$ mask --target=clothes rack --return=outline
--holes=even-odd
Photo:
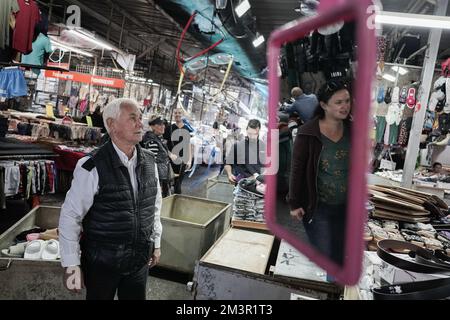
[[[0,60],[0,67],[8,67],[6,66],[15,67],[13,66],[20,67],[36,69],[50,70],[54,71],[67,72],[68,70],[61,68],[57,67],[47,66],[37,65],[20,63],[6,62],[1,62]]]
[[[45,160],[45,158],[55,158],[60,156],[56,154],[45,154],[25,155],[20,155],[14,154],[16,155],[2,155],[0,156],[0,160],[36,160],[40,159]]]

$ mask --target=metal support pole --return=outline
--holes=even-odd
[[[113,18],[114,10],[114,5],[111,6],[111,10],[110,14],[108,27],[106,39],[109,41],[110,40],[111,24]]]
[[[124,26],[126,17],[124,15],[123,18],[121,28],[119,43],[119,47],[121,47],[123,36]]]
[[[52,21],[51,18],[52,20],[53,4],[53,0],[50,0],[49,5],[48,21]]]
[[[429,47],[426,52],[421,82],[421,86],[419,90],[419,101],[421,105],[421,109],[414,114],[412,126],[410,133],[402,182],[402,187],[411,188],[414,173],[416,165],[416,161],[419,153],[420,138],[424,123],[428,101],[430,94],[439,47],[442,33],[442,29],[431,29],[428,42],[429,43]],[[447,11],[449,0],[440,0],[437,4],[435,10],[434,15],[444,15]]]

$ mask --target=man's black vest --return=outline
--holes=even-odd
[[[99,192],[95,195],[93,204],[83,220],[83,231],[81,244],[82,254],[82,263],[94,263],[120,272],[125,274],[133,272],[143,267],[149,260],[152,248],[151,238],[153,229],[157,183],[155,176],[155,163],[153,155],[137,145],[137,162],[136,173],[138,185],[138,199],[134,199],[135,197],[128,170],[121,161],[110,139],[106,144],[91,154],[91,158],[84,163],[82,167],[90,172],[95,166],[99,177]]]

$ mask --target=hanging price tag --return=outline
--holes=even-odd
[[[86,119],[88,127],[93,127],[92,118],[90,116],[86,116]]]
[[[54,118],[54,114],[53,105],[51,104],[47,104],[46,107],[46,116],[50,118]]]

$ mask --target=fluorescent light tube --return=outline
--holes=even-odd
[[[397,72],[401,75],[404,75],[408,73],[409,71],[406,69],[402,67],[394,66],[393,65],[392,70],[395,70],[393,71]]]
[[[431,15],[415,14],[395,12],[389,12],[383,11],[375,16],[375,22],[381,24],[399,25],[403,26],[414,27],[434,28],[445,29],[450,29],[450,18],[445,16],[437,16]]]
[[[253,46],[256,47],[257,47],[262,44],[265,40],[263,35],[259,35],[253,42]]]
[[[107,50],[113,50],[113,47],[104,42],[97,39],[93,36],[87,34],[78,30],[72,29],[69,31],[75,34],[79,37],[85,40],[103,48]]]
[[[54,47],[61,49],[65,51],[70,51],[89,57],[93,57],[94,55],[86,51],[76,48],[75,48],[59,42],[55,40],[51,39],[51,42]]]
[[[247,0],[243,0],[235,9],[235,11],[238,16],[238,17],[242,17],[250,8],[251,7],[249,1]]]
[[[396,78],[395,76],[388,74],[384,74],[383,77],[385,79],[392,82],[395,82]]]

